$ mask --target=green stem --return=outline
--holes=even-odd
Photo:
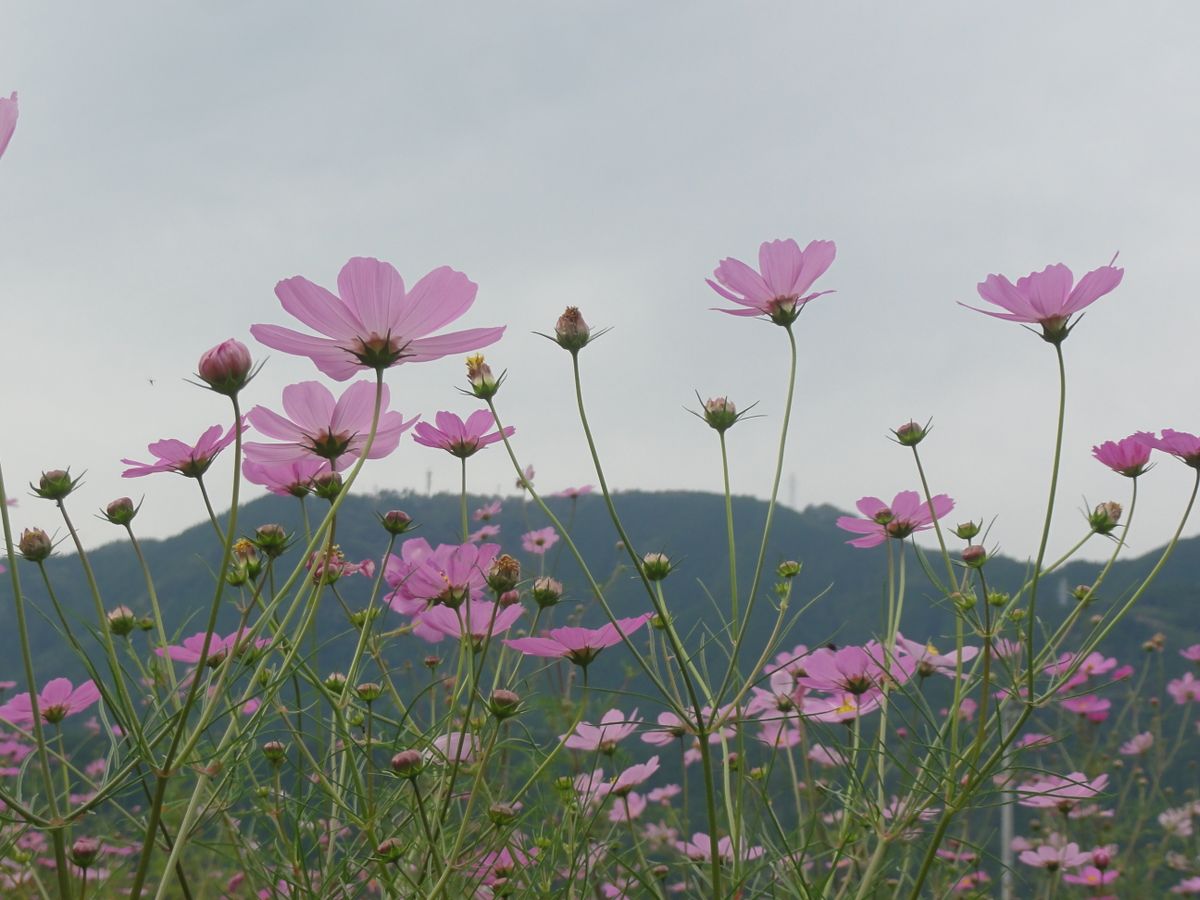
[[[724,431],[719,431],[722,467],[729,565],[729,570],[733,640],[737,643],[739,632],[739,595],[737,575],[735,536],[727,449]]]
[[[464,544],[468,541],[469,535],[468,505],[467,492],[467,467],[466,456],[460,457],[461,469],[460,512],[462,541]]]

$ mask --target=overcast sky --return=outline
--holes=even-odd
[[[614,487],[720,489],[716,436],[683,410],[721,393],[764,414],[730,432],[735,492],[767,495],[788,366],[784,332],[771,324],[708,311],[720,301],[703,282],[723,256],[754,260],[763,239],[836,240],[839,258],[816,287],[838,291],[811,304],[798,322],[799,387],[787,462],[798,506],[821,502],[849,509],[858,497],[918,486],[910,455],[886,440],[890,427],[932,417],[935,430],[923,448],[934,488],[958,499],[953,519],[998,517],[992,540],[1013,556],[1035,552],[1050,464],[1057,386],[1053,349],[1019,327],[960,308],[990,271],[1016,277],[1060,260],[1080,275],[1120,253],[1125,283],[1094,305],[1066,345],[1070,395],[1056,548],[1081,535],[1083,501],[1125,500],[1129,484],[1090,459],[1092,444],[1142,429],[1200,430],[1196,366],[1200,159],[1200,7],[1158,3],[590,3],[111,3],[8,3],[0,23],[0,95],[20,91],[21,122],[0,167],[0,369],[5,380],[0,455],[10,493],[53,466],[88,472],[74,505],[89,542],[111,539],[113,527],[84,515],[119,495],[146,496],[140,531],[165,536],[203,517],[194,483],[172,474],[122,481],[120,457],[146,458],[146,444],[164,436],[191,440],[227,415],[225,400],[185,384],[202,350],[232,335],[266,356],[247,331],[254,322],[290,323],[272,292],[278,279],[299,274],[332,288],[341,265],[354,254],[389,260],[410,282],[446,263],[480,284],[476,305],[457,327],[509,325],[487,358],[510,376],[498,401],[543,491],[594,482],[572,403],[568,354],[539,337],[568,303],[610,334],[582,354],[587,402]],[[1193,473],[1168,458],[1145,478],[1131,543],[1138,553],[1163,543],[1177,523]],[[393,405],[407,415],[474,408],[459,393],[461,358],[391,370]],[[456,488],[457,461],[405,439],[398,453],[363,470],[368,487]],[[320,376],[309,361],[273,352],[247,401],[276,407],[284,384]],[[494,447],[470,461],[473,489],[512,491],[513,474]],[[49,504],[23,497],[14,524],[57,526]],[[208,478],[218,495],[231,481],[223,459]]]

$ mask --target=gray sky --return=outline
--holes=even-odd
[[[170,474],[124,482],[120,457],[147,459],[145,444],[164,436],[192,440],[227,414],[223,399],[184,384],[202,350],[231,335],[248,342],[252,322],[291,323],[272,294],[275,281],[298,273],[332,288],[339,268],[353,254],[392,261],[410,284],[437,264],[460,268],[481,286],[476,306],[457,326],[509,325],[487,359],[510,373],[499,403],[544,491],[594,481],[571,404],[568,355],[540,338],[568,302],[611,333],[582,356],[591,415],[615,487],[720,489],[716,436],[682,409],[718,393],[764,413],[730,432],[735,492],[767,494],[788,363],[782,329],[720,314],[704,279],[725,255],[753,261],[763,239],[835,239],[839,256],[796,328],[802,353],[787,472],[795,475],[797,503],[853,501],[918,486],[909,455],[884,438],[908,418],[935,420],[924,450],[934,487],[958,499],[954,520],[998,516],[993,538],[1011,555],[1034,552],[1048,476],[1057,385],[1052,349],[1020,328],[957,307],[990,271],[1015,277],[1062,260],[1079,276],[1121,252],[1125,283],[1094,306],[1066,345],[1070,396],[1057,548],[1083,532],[1075,509],[1106,499],[1126,500],[1127,483],[1090,459],[1091,444],[1141,429],[1200,430],[1195,394],[1197,226],[1200,8],[1162,3],[1012,4],[716,3],[167,4],[100,4],[9,3],[0,32],[0,93],[21,92],[21,121],[0,169],[0,333],[5,394],[0,456],[11,492],[53,466],[89,471],[74,507],[92,543],[112,537],[112,527],[84,516],[114,496],[147,494],[140,531],[168,535],[204,515],[192,482]],[[392,370],[393,405],[404,413],[467,412],[460,358]],[[1168,459],[1145,478],[1132,545],[1145,552],[1169,537],[1190,487],[1190,471]],[[456,460],[405,439],[397,453],[364,469],[366,486],[395,488],[455,487]],[[274,353],[246,400],[275,407],[283,384],[320,376],[308,360]],[[511,491],[513,477],[501,452],[490,448],[470,462],[474,489]],[[23,498],[15,524],[55,526],[48,503]],[[217,494],[229,487],[228,467],[218,462],[209,478]]]

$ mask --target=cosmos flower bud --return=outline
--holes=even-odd
[[[284,552],[289,542],[289,536],[285,529],[279,524],[270,523],[257,527],[253,541],[254,546],[268,558],[277,558]]]
[[[58,501],[69,495],[77,484],[79,479],[72,479],[68,470],[53,469],[43,472],[37,486],[31,486],[37,496],[46,499]]]
[[[273,765],[277,767],[286,759],[286,748],[282,742],[275,740],[264,742],[261,749],[263,756]]]
[[[788,560],[779,564],[776,570],[776,574],[781,578],[790,579],[796,577],[800,572],[802,568],[801,563],[792,560]]]
[[[48,534],[40,528],[32,528],[23,530],[18,543],[18,549],[22,557],[28,561],[41,563],[50,555],[53,549],[53,544]]]
[[[107,612],[106,617],[110,632],[117,636],[125,636],[131,633],[138,624],[138,618],[130,608],[124,605],[120,605]]]
[[[531,592],[534,600],[542,609],[558,604],[563,594],[563,584],[558,580],[546,576],[538,578],[534,581]]]
[[[360,684],[355,687],[355,692],[358,697],[365,702],[369,703],[379,698],[383,692],[382,686],[378,683],[372,682],[366,682]]]
[[[98,839],[90,837],[79,837],[73,843],[70,850],[71,861],[77,866],[84,869],[91,867],[96,862],[101,850],[101,845]]]
[[[208,350],[201,356],[198,367],[198,375],[213,391],[229,396],[234,396],[245,386],[249,379],[253,363],[247,347],[235,339],[231,338]]]
[[[643,571],[647,579],[651,581],[659,581],[665,579],[670,573],[672,569],[669,558],[661,552],[652,552],[644,555],[643,560]]]
[[[926,436],[930,432],[928,426],[923,426],[914,421],[910,421],[894,429],[892,432],[899,444],[910,447],[918,445]]]
[[[725,397],[716,397],[708,400],[703,403],[705,421],[714,429],[722,433],[735,424],[739,417],[735,405]]]
[[[432,671],[438,667],[442,661],[440,657],[431,654],[424,657],[423,664],[424,666]]]
[[[1081,584],[1072,589],[1072,597],[1078,602],[1090,602],[1095,599],[1092,585],[1085,584]]]
[[[392,862],[398,861],[404,854],[407,846],[405,842],[399,838],[392,837],[384,840],[377,845],[376,851],[376,855],[385,861]]]
[[[347,680],[345,674],[338,672],[328,674],[324,679],[323,683],[326,689],[335,693],[340,693],[343,689]]]
[[[971,521],[958,524],[952,531],[958,538],[965,540],[970,540],[980,533],[981,525]]]
[[[963,550],[961,556],[963,562],[968,566],[972,568],[981,568],[987,560],[987,551],[982,545],[970,545]]]
[[[1011,597],[1007,592],[993,591],[988,593],[987,597],[987,601],[989,605],[995,608],[1002,608],[1010,602]]]
[[[111,523],[124,526],[131,522],[138,510],[129,497],[121,497],[110,502],[106,507],[103,514],[106,519]]]
[[[586,346],[590,338],[590,330],[577,307],[569,306],[559,318],[555,327],[555,336],[559,345],[574,353]]]
[[[1121,517],[1123,510],[1120,504],[1112,501],[1108,501],[1097,505],[1088,519],[1090,527],[1098,534],[1108,534],[1115,529]]]
[[[503,826],[509,824],[515,820],[518,812],[517,808],[511,804],[503,803],[494,803],[488,807],[488,817],[496,826]]]
[[[497,600],[502,608],[510,607],[520,602],[520,593],[516,590],[510,590],[501,594]]]
[[[413,520],[407,513],[401,510],[391,510],[380,516],[380,522],[384,529],[390,534],[398,536],[410,530],[413,526]]]
[[[489,700],[489,708],[494,716],[498,719],[505,719],[518,714],[521,700],[520,696],[514,692],[503,689],[493,691]]]
[[[397,752],[391,759],[391,767],[394,772],[402,777],[415,778],[420,772],[423,767],[423,760],[419,751],[411,749]]]
[[[508,554],[502,554],[494,560],[486,576],[489,587],[498,594],[503,594],[514,589],[519,580],[521,570],[519,561]]]
[[[319,497],[331,502],[336,499],[342,489],[343,481],[342,476],[335,472],[322,472],[313,478],[312,483],[313,492]]]
[[[496,378],[485,361],[482,354],[476,354],[467,358],[466,362],[468,379],[472,392],[477,398],[486,400],[495,396],[500,386],[500,379]]]

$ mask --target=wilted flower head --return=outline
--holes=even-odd
[[[1072,270],[1060,263],[1020,278],[1015,285],[1004,276],[992,274],[978,285],[978,292],[984,300],[1001,308],[1003,312],[968,307],[992,316],[1011,321],[1041,325],[1044,340],[1057,344],[1065,339],[1074,326],[1068,319],[1121,284],[1124,269],[1110,265],[1100,267],[1088,273],[1075,285]]]
[[[729,258],[722,260],[707,283],[720,295],[744,308],[718,310],[737,316],[765,315],[778,325],[787,326],[793,323],[807,302],[830,291],[806,293],[816,279],[828,269],[837,254],[834,242],[821,240],[811,241],[803,251],[794,239],[765,241],[759,248],[759,272],[740,260]]]
[[[321,371],[335,380],[346,381],[362,369],[380,370],[397,364],[428,361],[490,345],[501,337],[505,328],[479,328],[433,336],[434,332],[463,315],[475,301],[477,286],[462,273],[446,267],[436,268],[406,292],[404,282],[394,267],[377,259],[356,257],[349,260],[338,275],[338,296],[300,276],[279,281],[275,291],[284,309],[310,328],[321,333],[321,338],[279,326],[259,324],[251,327],[251,334],[264,345],[287,353],[309,356]]]
[[[123,478],[139,477],[160,472],[176,472],[186,477],[199,478],[206,472],[217,455],[224,449],[234,443],[239,426],[244,431],[244,422],[229,428],[222,436],[222,425],[213,425],[203,433],[194,445],[188,445],[176,439],[161,440],[149,445],[147,450],[158,459],[153,463],[144,463],[125,458],[120,461],[130,467],[121,474]]]
[[[1094,531],[1100,534],[1109,534],[1119,523],[1123,510],[1121,504],[1113,501],[1107,501],[1097,505],[1088,518],[1089,524]]]

